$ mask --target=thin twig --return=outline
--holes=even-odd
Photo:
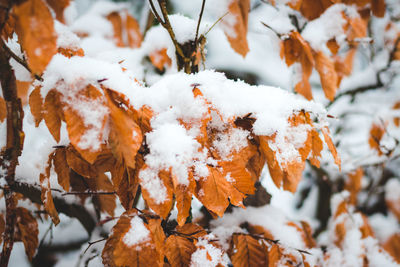
[[[69,195],[113,195],[117,193],[114,191],[110,192],[94,191],[86,191],[84,192],[66,192],[62,194],[62,196]]]
[[[196,30],[195,41],[194,40],[195,44],[195,47],[197,47],[197,43],[199,30],[203,14],[206,0],[203,0],[202,3],[201,10],[200,12],[198,21]]]
[[[34,74],[33,73],[32,71],[25,60],[20,58],[20,57],[15,54],[4,42],[2,39],[2,46],[5,52],[16,61],[21,65],[29,72],[34,75],[34,77],[35,79],[39,81],[43,81],[43,79],[40,75]]]
[[[85,254],[91,246],[97,243],[107,240],[107,238],[103,238],[95,241],[90,242],[89,240],[88,245],[88,246],[85,250],[83,254]]]
[[[272,27],[261,21],[261,25],[262,24],[273,32],[281,39],[282,35],[282,34],[279,33],[274,29]]]
[[[204,35],[206,35],[220,22],[225,16],[229,14],[229,12],[226,12],[224,15],[219,18],[218,19],[207,31]]]

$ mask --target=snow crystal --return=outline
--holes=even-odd
[[[136,216],[131,219],[129,231],[125,234],[122,240],[128,247],[132,247],[137,245],[143,243],[150,241],[150,233],[149,231],[144,224],[141,218],[137,216]],[[138,250],[141,247],[137,247]]]

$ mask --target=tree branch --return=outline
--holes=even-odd
[[[82,225],[88,233],[90,235],[94,229],[96,225],[96,223],[92,216],[86,208],[81,205],[68,203],[64,199],[57,197],[53,197],[54,204],[58,212],[66,215],[72,218],[76,218]],[[16,182],[10,186],[11,190],[22,194],[26,197],[30,199],[33,203],[42,204],[41,195],[41,189],[33,185],[28,184],[20,182]]]
[[[200,12],[198,21],[196,31],[195,39],[194,43],[195,41],[195,45],[197,48],[198,35],[201,22],[205,6],[205,4],[206,0],[203,0],[202,3],[201,10]]]

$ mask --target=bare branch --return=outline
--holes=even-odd
[[[195,39],[194,43],[195,41],[195,45],[197,48],[197,43],[199,30],[203,14],[206,0],[203,0],[202,3],[201,10],[200,12],[198,21],[196,31]]]

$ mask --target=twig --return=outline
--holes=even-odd
[[[69,195],[113,195],[117,193],[114,191],[110,192],[94,191],[86,191],[84,192],[66,192],[62,194],[62,196]]]
[[[29,72],[32,74],[33,74],[31,70],[26,61],[17,56],[4,42],[2,39],[2,46],[5,52],[16,61],[21,65]],[[34,78],[39,81],[43,81],[43,79],[40,75],[34,74]]]
[[[274,29],[265,23],[261,21],[261,25],[262,24],[266,27],[272,31],[281,39],[282,39],[282,34],[279,33]]]
[[[95,241],[91,241],[93,242],[88,241],[88,246],[85,250],[83,254],[85,254],[91,246],[97,243],[107,240],[107,238],[103,238]]]
[[[229,14],[229,12],[226,12],[224,15],[219,18],[218,19],[207,31],[204,35],[206,35],[220,22],[225,16]]]
[[[201,22],[204,10],[206,0],[203,0],[202,3],[201,10],[200,12],[198,21],[196,30],[195,41],[194,41],[195,43],[195,47],[197,47],[198,35]]]

